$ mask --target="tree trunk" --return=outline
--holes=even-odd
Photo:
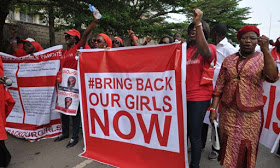
[[[54,18],[55,20],[53,10],[53,6],[49,6],[49,12],[48,10],[49,14],[49,32],[50,46],[54,46],[55,44],[55,37],[54,22]]]
[[[8,14],[8,12],[2,11],[0,9],[0,50],[1,52],[5,52],[5,49],[3,35],[3,30],[5,22],[5,20]]]

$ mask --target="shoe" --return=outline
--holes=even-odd
[[[78,139],[72,139],[72,137],[66,147],[67,148],[75,146],[78,142]]]
[[[218,158],[219,154],[219,153],[215,151],[210,151],[212,152],[208,155],[208,159],[211,160],[216,160]]]
[[[68,138],[68,136],[61,135],[57,137],[54,141],[55,142],[61,141],[62,140]]]

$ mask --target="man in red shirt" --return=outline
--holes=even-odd
[[[93,20],[84,32],[81,38],[80,32],[75,29],[70,29],[69,31],[65,32],[65,36],[66,48],[63,52],[63,57],[61,61],[61,69],[64,68],[68,68],[72,69],[77,70],[77,61],[75,58],[76,53],[78,49],[83,48],[90,49],[90,48],[87,44],[86,46],[86,41],[87,37],[96,24],[98,20],[93,13]],[[73,121],[72,129],[72,136],[69,142],[66,147],[68,148],[71,147],[75,146],[78,142],[79,137],[78,136],[80,127],[81,119],[79,107],[78,108],[77,114],[76,116],[72,116],[72,123]],[[54,140],[55,142],[60,141],[69,137],[69,127],[70,117],[67,115],[61,113],[62,129],[62,135],[61,135]],[[61,71],[58,73],[57,80],[60,84],[61,80],[62,82]]]

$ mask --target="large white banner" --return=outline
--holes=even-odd
[[[60,59],[62,55],[62,46],[56,46],[27,56],[19,57],[12,56],[4,53],[0,53],[3,61],[4,75],[13,80],[12,86],[8,88],[16,103],[11,113],[7,118],[6,131],[15,136],[20,138],[24,138],[30,141],[38,140],[44,138],[53,137],[59,135],[61,132],[60,117],[59,113],[55,112],[56,92],[56,76],[60,66]]]

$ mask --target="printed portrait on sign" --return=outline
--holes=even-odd
[[[76,78],[74,76],[70,76],[68,79],[67,84],[68,88],[73,88],[75,86],[76,82]]]
[[[68,109],[72,103],[72,98],[70,97],[65,97],[65,109]]]

